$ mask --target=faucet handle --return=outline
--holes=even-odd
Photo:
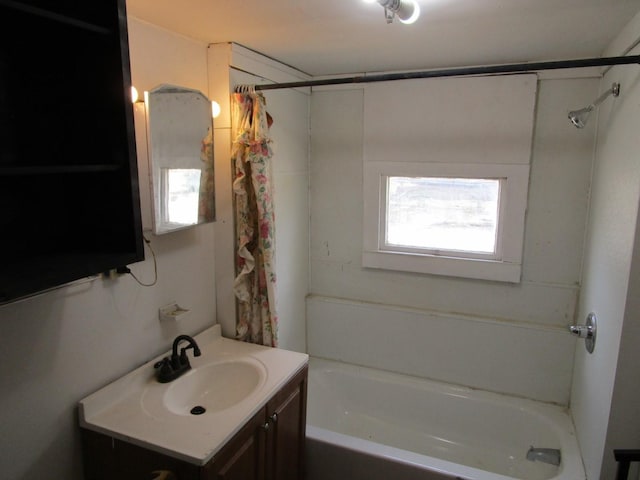
[[[159,370],[158,373],[159,376],[165,376],[171,374],[173,371],[170,360],[167,356],[161,360],[155,363],[154,366],[155,369]]]
[[[592,312],[587,316],[586,325],[573,325],[569,326],[569,332],[579,338],[585,339],[585,345],[588,353],[592,353],[595,347],[597,329],[596,326],[596,315]]]
[[[584,325],[573,325],[569,326],[569,332],[581,338],[590,338],[593,336],[593,332],[592,327],[591,327]]]
[[[161,360],[157,362],[154,364],[154,368],[157,369],[161,368],[164,366],[169,364],[169,359],[165,357]]]
[[[181,366],[190,366],[190,362],[188,357],[186,353],[186,350],[192,347],[185,347],[180,350],[180,352],[179,361]]]

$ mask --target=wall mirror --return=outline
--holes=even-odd
[[[213,133],[212,105],[208,98],[200,91],[179,86],[163,84],[144,94],[147,114],[147,137],[148,141],[153,212],[153,230],[155,234],[163,234],[215,220]]]

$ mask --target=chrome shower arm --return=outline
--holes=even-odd
[[[620,91],[620,83],[613,83],[611,88],[601,95],[589,105],[579,110],[569,111],[568,116],[573,125],[580,129],[585,127],[586,123],[591,112],[602,102],[611,95],[618,98]]]
[[[593,102],[590,106],[594,108],[596,107],[611,95],[615,96],[613,97],[618,97],[620,92],[620,84],[618,83],[613,83],[611,88],[605,92],[595,100]]]

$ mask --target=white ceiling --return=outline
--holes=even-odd
[[[386,23],[381,5],[355,0],[127,0],[128,14],[137,18],[208,43],[236,42],[312,75],[437,68],[597,57],[622,28],[640,9],[640,0],[418,0],[423,14],[415,24]]]

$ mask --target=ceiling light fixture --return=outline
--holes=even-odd
[[[420,7],[416,0],[363,0],[368,3],[373,3],[376,1],[384,8],[385,18],[387,23],[392,23],[395,17],[397,17],[401,23],[409,24],[414,23],[418,18],[420,14]]]

